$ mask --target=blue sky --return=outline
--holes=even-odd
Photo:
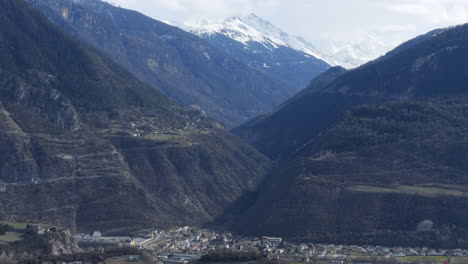
[[[386,38],[390,41],[402,41],[435,28],[445,27],[468,22],[468,0],[324,0],[170,0],[107,0],[107,1],[126,8],[133,9],[159,20],[174,21],[181,24],[185,21],[205,19],[210,20],[217,20],[236,15],[241,16],[251,13],[255,13],[287,31],[304,37],[310,40],[351,40],[360,38],[371,32],[376,33]]]

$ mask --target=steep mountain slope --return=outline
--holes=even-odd
[[[436,29],[405,42],[398,46],[392,50],[386,53],[384,57],[388,57],[398,53],[406,49],[414,46],[441,33],[442,33],[448,29],[449,28],[442,28],[440,29]]]
[[[237,228],[243,232],[276,235],[294,239],[334,243],[373,244],[396,246],[467,247],[468,243],[468,179],[467,175],[468,167],[468,119],[467,98],[406,101],[386,104],[379,106],[363,106],[353,109],[340,124],[326,132],[316,140],[303,148],[290,160],[284,164],[272,178],[263,186],[257,202]],[[417,229],[425,221],[430,224],[428,230]]]
[[[117,232],[123,230],[157,226],[184,224],[201,224],[214,218],[244,193],[255,189],[267,165],[267,159],[237,138],[218,128],[219,124],[207,118],[199,111],[188,111],[178,106],[93,49],[78,43],[53,25],[43,16],[21,0],[5,0],[0,2],[0,120],[0,169],[0,218],[9,220],[46,222],[71,227],[75,211],[78,231],[89,231],[95,229]]]
[[[323,94],[315,93],[328,85],[340,76],[347,72],[344,68],[334,67],[314,79],[309,86],[292,98],[271,112],[258,117],[233,130],[233,132],[248,141],[259,150],[275,160],[284,158],[288,156],[298,148],[315,137],[322,131],[334,123],[335,123],[345,110],[357,104],[365,103],[371,99],[367,97],[349,96],[334,94]]]
[[[253,13],[241,19],[243,23],[253,28],[259,32],[273,39],[278,40],[290,47],[296,50],[301,51],[312,56],[324,60],[321,56],[321,51],[314,46],[310,43],[304,40],[303,38],[291,35],[262,18],[261,18]]]
[[[266,21],[252,14],[244,18],[234,17],[212,24],[191,25],[188,30],[206,40],[215,46],[235,57],[252,67],[262,71],[267,72],[282,79],[297,91],[305,86],[312,78],[328,69],[329,65],[320,58],[312,45],[305,43],[294,37],[290,36],[285,32]]]
[[[314,140],[306,142],[284,161],[275,174],[261,186],[258,199],[243,220],[235,222],[243,226],[238,230],[245,230],[245,223],[249,222],[249,232],[265,233],[292,238],[355,244],[420,245],[439,247],[467,247],[468,239],[467,211],[468,205],[468,161],[467,106],[468,89],[466,85],[468,78],[468,24],[447,30],[429,38],[416,39],[407,47],[357,69],[345,73],[330,83],[318,93],[312,93],[308,102],[324,96],[343,97],[345,102],[359,98],[369,105],[348,108],[343,120],[335,113],[320,116],[318,111],[308,117],[311,123],[325,120],[339,123],[308,137]],[[431,223],[429,230],[418,229],[418,225],[424,222]],[[375,100],[394,101],[377,105]],[[336,98],[325,106],[336,104]],[[292,101],[289,107],[294,107],[297,101]],[[304,131],[295,131],[299,135],[303,135]],[[299,109],[295,116],[304,113]]]
[[[318,85],[313,88],[305,89],[317,91],[316,93],[307,92],[298,95],[294,100],[290,100],[277,110],[235,129],[234,131],[264,153],[273,158],[288,156],[299,147],[316,137],[319,133],[335,123],[345,110],[353,106],[366,103],[372,104],[390,100],[406,99],[421,96],[456,93],[464,90],[464,84],[468,78],[465,70],[466,64],[466,45],[463,39],[466,35],[466,26],[461,26],[452,29],[436,33],[432,32],[409,41],[381,58],[348,72],[330,70],[317,78]],[[324,77],[328,82],[320,81]],[[280,141],[283,137],[288,141]]]
[[[352,71],[338,79],[326,88],[325,92],[334,93],[361,95],[382,96],[395,99],[410,98],[417,96],[429,96],[457,94],[466,92],[465,84],[468,77],[466,68],[468,52],[468,45],[464,42],[468,36],[468,25],[462,25],[446,31],[392,55],[368,64],[360,69]]]
[[[223,122],[229,127],[240,124],[257,115],[269,110],[289,97],[296,91],[275,77],[255,70],[215,48],[203,40],[180,29],[152,19],[136,12],[115,7],[99,0],[59,0],[26,0],[34,7],[41,11],[54,23],[72,35],[92,45],[106,54],[146,83],[186,106],[200,107],[211,116]]]

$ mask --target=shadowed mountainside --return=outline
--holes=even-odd
[[[263,184],[255,204],[241,221],[234,221],[236,230],[249,234],[265,234],[281,236],[292,239],[331,243],[368,244],[399,246],[467,247],[468,235],[467,215],[468,201],[468,179],[466,175],[468,168],[468,110],[467,106],[468,98],[458,99],[436,99],[394,102],[377,106],[361,106],[352,109],[340,124],[325,132],[313,142],[306,145],[289,160],[281,165],[275,174]],[[418,230],[417,225],[428,219],[433,225],[430,230]]]
[[[183,109],[93,49],[78,43],[53,25],[38,12],[21,0],[0,1],[0,108],[0,169],[0,215],[5,220],[46,222],[70,227],[74,210],[79,231],[100,230],[112,232],[155,226],[187,224],[202,224],[221,214],[224,208],[243,194],[256,188],[268,163],[267,159],[236,137],[219,128],[219,124],[205,117],[200,111]]]
[[[333,68],[317,77],[310,86],[292,100],[288,100],[285,104],[273,111],[257,118],[233,130],[237,134],[270,157],[275,159],[287,157],[304,144],[314,139],[322,131],[337,123],[339,119],[347,109],[360,104],[371,104],[394,100],[407,99],[424,96],[453,95],[465,92],[465,84],[468,80],[467,66],[468,56],[466,40],[468,36],[468,24],[448,29],[436,30],[406,42],[384,56],[355,69],[346,72],[337,68]]]
[[[255,118],[243,125],[234,129],[233,132],[248,141],[260,151],[275,160],[285,158],[293,152],[299,147],[316,136],[322,131],[336,122],[341,116],[344,111],[355,105],[373,101],[371,97],[351,96],[337,94],[317,93],[347,71],[340,67],[335,67],[318,76],[303,90],[295,96],[285,102],[271,112]],[[373,100],[379,102],[381,99]]]
[[[276,106],[293,94],[298,89],[293,89],[272,75],[260,72],[242,63],[194,35],[177,28],[152,19],[134,11],[119,8],[98,0],[84,0],[80,1],[66,0],[26,0],[34,7],[43,13],[54,23],[70,34],[90,44],[106,54],[140,79],[183,105],[201,108],[214,118],[225,123],[229,127],[238,125]]]
[[[283,158],[280,166],[262,185],[254,205],[241,217],[232,222],[236,230],[247,233],[278,235],[293,239],[353,244],[410,245],[440,247],[466,247],[468,239],[467,213],[468,201],[467,185],[468,157],[467,133],[468,59],[468,25],[461,25],[429,36],[423,36],[377,60],[354,70],[342,74],[316,93],[303,93],[269,116],[255,124],[249,134],[255,146],[280,146],[287,151],[265,152],[274,157],[280,153]],[[311,125],[303,129],[289,132],[288,136],[303,142],[292,142],[285,148],[274,134],[263,143],[265,132],[253,128],[285,122],[287,116]],[[431,230],[418,230],[416,226],[426,220],[432,224]],[[328,102],[319,98],[332,97]],[[288,109],[297,109],[288,114]],[[236,133],[243,132],[243,126]],[[306,112],[316,108],[315,112]]]

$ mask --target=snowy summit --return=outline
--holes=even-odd
[[[319,74],[327,70],[330,66],[319,53],[314,46],[296,37],[292,36],[263,19],[253,14],[243,18],[239,17],[231,17],[224,20],[213,23],[209,23],[205,21],[200,22],[194,25],[189,25],[188,31],[208,41],[213,45],[250,66],[261,71],[270,73],[275,77],[289,85],[296,92],[306,86],[310,80]]]
[[[237,17],[232,17],[210,24],[204,20],[197,24],[186,24],[188,31],[200,36],[203,36],[215,34],[222,34],[232,39],[247,45],[252,42],[257,42],[270,49],[277,48],[281,46],[286,46],[313,56],[319,59],[323,59],[315,47],[311,44],[297,37],[290,36],[289,34],[254,14],[251,14],[243,18]]]
[[[221,34],[248,47],[260,44],[271,50],[281,47],[288,47],[324,61],[333,66],[339,65],[349,69],[354,68],[383,55],[393,47],[379,40],[377,36],[370,34],[365,38],[347,42],[322,41],[318,40],[308,41],[301,37],[292,35],[277,27],[268,21],[254,14],[251,14],[245,17],[231,17],[221,21],[209,23],[205,20],[193,24],[185,23],[186,30],[199,36],[205,38],[217,34]]]

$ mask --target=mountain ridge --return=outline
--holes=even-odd
[[[210,221],[244,193],[255,190],[268,166],[268,159],[238,138],[221,129],[219,123],[208,118],[201,111],[183,108],[142,82],[94,48],[78,41],[67,35],[23,0],[6,0],[0,2],[0,52],[4,59],[0,61],[0,145],[2,149],[0,156],[0,213],[2,220],[47,223],[70,228],[76,223],[77,232],[88,232],[95,230],[116,234],[148,227],[167,227],[177,225],[201,225]]]
[[[294,97],[298,104],[291,104],[291,100],[284,103],[282,107],[233,129],[234,133],[238,134],[271,158],[278,158],[292,154],[295,150],[314,138],[322,131],[326,129],[338,119],[343,112],[353,106],[366,103],[371,104],[380,103],[390,100],[396,100],[409,99],[415,96],[429,96],[428,89],[448,86],[445,84],[454,82],[448,87],[462,89],[460,80],[464,75],[456,65],[449,66],[453,69],[446,72],[439,72],[430,66],[430,60],[435,60],[434,56],[429,56],[413,51],[421,45],[425,46],[420,50],[433,50],[432,54],[449,53],[451,50],[442,50],[437,53],[437,47],[430,44],[433,38],[438,38],[441,44],[448,29],[440,29],[415,38],[401,45],[387,54],[358,68],[342,72],[338,76],[312,89],[316,93],[310,93],[312,86],[305,89]],[[418,77],[417,73],[427,70],[434,73],[430,76]],[[305,117],[301,117],[294,108],[299,108],[308,113]],[[328,114],[322,114],[320,108],[315,107],[314,104],[328,110],[324,113],[331,113],[327,119]],[[277,127],[279,119],[290,125]],[[320,75],[316,79],[323,78],[330,74],[330,70]],[[459,26],[448,30],[452,32],[464,27]],[[280,137],[289,139],[288,143],[281,142]],[[453,59],[459,63],[464,63],[458,58]],[[314,117],[323,121],[313,122]],[[276,129],[282,133],[274,134]],[[445,74],[447,81],[443,82]],[[297,134],[303,135],[298,138]],[[438,88],[439,92],[444,91]]]
[[[334,243],[422,246],[455,248],[466,247],[468,231],[466,209],[468,202],[466,164],[468,164],[467,125],[467,53],[468,23],[433,34],[432,32],[409,41],[387,55],[353,70],[339,72],[336,78],[328,78],[309,89],[317,88],[319,92],[304,92],[277,112],[249,127],[235,131],[253,139],[255,147],[279,145],[281,137],[302,142],[290,142],[285,151],[280,148],[262,150],[273,158],[280,152],[279,167],[261,185],[257,200],[242,214],[229,223],[235,230],[251,234],[266,233],[298,240]],[[265,133],[271,126],[296,121],[300,129],[283,134]],[[426,220],[434,223],[434,229],[425,232],[417,231],[417,225]],[[323,96],[327,96],[331,99],[326,103]],[[304,113],[307,118],[299,119]]]
[[[227,127],[232,127],[274,107],[293,94],[294,90],[273,75],[255,70],[211,45],[207,42],[176,27],[171,26],[145,16],[137,12],[116,7],[98,0],[77,1],[67,0],[58,1],[44,0],[27,0],[31,5],[43,13],[54,23],[70,34],[103,52],[119,64],[131,72],[141,80],[178,102],[186,106],[201,109],[214,118],[225,123]]]
[[[279,77],[291,86],[296,92],[310,81],[313,77],[329,68],[329,65],[319,57],[318,53],[312,45],[304,42],[295,37],[289,35],[285,32],[266,21],[253,14],[243,18],[239,17],[230,17],[218,22],[212,23],[203,23],[187,25],[187,30],[192,33],[199,36],[224,51],[256,69],[267,72]]]
[[[384,55],[392,46],[385,43],[379,37],[376,33],[371,33],[363,37],[350,41],[328,40],[307,40],[302,37],[292,35],[253,13],[243,17],[236,16],[213,22],[209,22],[205,20],[197,22],[186,22],[181,28],[200,36],[206,38],[206,35],[223,34],[241,42],[245,45],[248,41],[264,43],[269,49],[272,45],[287,46],[295,50],[309,55],[326,62],[332,66],[341,66],[349,69],[353,69],[379,57]],[[249,28],[250,34],[238,29],[240,25]],[[237,21],[237,25],[233,25],[232,21]],[[244,35],[244,37],[237,36]]]

